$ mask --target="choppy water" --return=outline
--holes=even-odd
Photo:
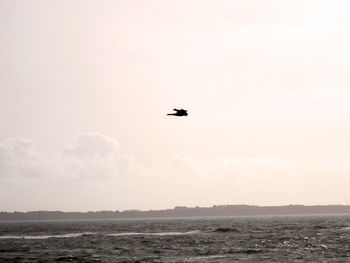
[[[189,219],[131,220],[33,222],[0,222],[0,262],[257,262],[350,262],[350,216],[340,216],[318,217],[289,217]]]

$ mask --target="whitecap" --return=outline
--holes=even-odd
[[[200,230],[193,230],[195,231],[179,232],[123,232],[117,233],[107,234],[107,236],[167,236],[184,235],[188,235],[200,233]]]
[[[71,238],[85,236],[89,236],[94,235],[97,233],[89,232],[84,232],[80,233],[70,233],[58,235],[20,235],[22,236],[16,235],[0,235],[0,239],[39,239],[58,238]]]

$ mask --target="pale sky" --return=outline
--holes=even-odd
[[[350,1],[331,0],[216,0],[92,1],[50,0],[12,1],[0,0],[0,211],[60,210],[65,211],[148,209],[163,209],[178,206],[207,206],[227,204],[279,205],[298,204],[350,204],[350,166]],[[190,116],[181,118],[166,115],[174,108],[186,108]]]

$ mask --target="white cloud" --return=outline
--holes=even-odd
[[[214,162],[220,172],[229,174],[241,176],[251,176],[258,175],[256,176],[269,175],[284,174],[293,172],[292,164],[293,160],[287,158],[283,158],[270,156],[258,156],[254,157],[242,157],[220,158]]]
[[[94,132],[96,133],[88,133],[78,136],[72,144],[65,147],[62,156],[61,161],[65,171],[68,176],[93,180],[97,180],[106,179],[115,176],[120,175],[124,176],[133,170],[133,158],[129,156],[120,154],[118,152],[118,142],[113,139],[101,134]]]
[[[19,137],[11,138],[0,145],[0,177],[19,176],[31,177],[46,176],[50,172],[47,166],[48,164],[47,160],[45,156],[42,152],[38,150],[33,141]]]
[[[104,180],[114,176],[125,175],[134,171],[134,166],[133,157],[118,153],[118,143],[113,139],[98,133],[86,133],[79,136],[70,144],[64,147],[62,153],[57,152],[53,154],[37,149],[33,141],[23,138],[13,138],[6,141],[0,145],[0,176],[9,178],[14,177],[21,177],[25,178],[43,176],[45,177],[54,175],[63,178],[81,178],[91,180]]]
[[[134,169],[134,160],[131,156],[125,155],[120,155],[117,160],[118,172],[122,174],[128,173]]]
[[[95,132],[93,133],[86,133],[78,136],[72,144],[65,147],[63,152],[63,156],[73,156],[81,159],[84,158],[92,159],[105,158],[115,153],[118,147],[118,142],[104,135]]]
[[[186,174],[194,172],[195,168],[195,164],[196,162],[189,153],[182,153],[178,155],[177,155],[172,162],[172,167],[178,171]]]
[[[171,166],[173,171],[187,175],[191,174],[204,176],[208,175],[223,176],[236,176],[271,175],[279,173],[282,174],[290,173],[294,171],[292,159],[269,156],[243,157],[216,158],[209,160],[204,160],[192,157],[189,153],[182,153],[174,158]]]

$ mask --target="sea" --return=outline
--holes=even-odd
[[[350,262],[350,215],[341,215],[339,216],[293,216],[202,218],[135,219],[121,220],[93,220],[0,222],[0,262],[149,262]]]

